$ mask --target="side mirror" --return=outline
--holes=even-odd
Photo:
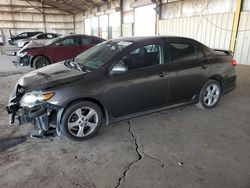
[[[55,46],[61,46],[61,43],[56,43]]]
[[[122,64],[116,64],[112,69],[110,73],[110,74],[114,76],[115,75],[119,75],[124,73],[128,71],[128,67],[126,65]]]

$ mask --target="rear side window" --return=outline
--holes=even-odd
[[[212,50],[206,46],[203,46],[202,50],[206,56],[207,56],[212,53]]]
[[[203,51],[201,46],[197,46],[196,50],[197,54],[197,58],[202,58],[206,57],[205,53]]]
[[[171,57],[171,62],[176,62],[190,60],[196,58],[197,58],[196,53],[195,46],[192,44],[190,43],[172,42],[170,43],[169,44],[170,51]]]
[[[55,37],[55,35],[51,34],[47,34],[46,38],[49,39],[51,39]]]

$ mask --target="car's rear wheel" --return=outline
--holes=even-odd
[[[97,133],[100,128],[102,123],[103,117],[102,111],[100,107],[94,103],[93,103],[86,101],[81,101],[83,102],[74,103],[67,108],[64,113],[62,118],[61,129],[62,134],[68,138],[73,140],[82,141],[87,139],[93,136]]]
[[[44,67],[50,64],[50,61],[47,57],[43,56],[39,56],[35,58],[33,62],[33,67],[37,69]]]
[[[204,84],[204,85],[200,92],[199,97],[199,101],[198,106],[204,109],[210,109],[216,106],[218,103],[220,99],[222,91],[221,86],[221,85],[218,81],[211,79]]]

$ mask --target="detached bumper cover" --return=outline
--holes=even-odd
[[[32,123],[33,123],[37,126],[44,131],[48,131],[50,126],[50,123],[58,125],[59,123],[60,118],[58,115],[62,116],[61,115],[61,113],[60,113],[62,108],[58,106],[47,103],[42,104],[31,108],[21,107],[18,102],[16,98],[12,98],[14,99],[11,99],[9,105],[6,107],[9,114],[9,123],[11,124],[15,123],[16,115],[20,126],[21,125]]]
[[[18,117],[19,125],[27,124],[33,121],[33,118],[29,116],[29,115],[28,111],[22,108],[21,108],[16,99],[15,97],[13,100],[12,98],[9,104],[6,108],[9,115],[9,124],[11,124],[15,123],[15,118],[17,114],[19,114]]]

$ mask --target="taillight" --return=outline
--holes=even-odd
[[[233,66],[234,67],[238,64],[236,60],[234,58],[231,63]]]

